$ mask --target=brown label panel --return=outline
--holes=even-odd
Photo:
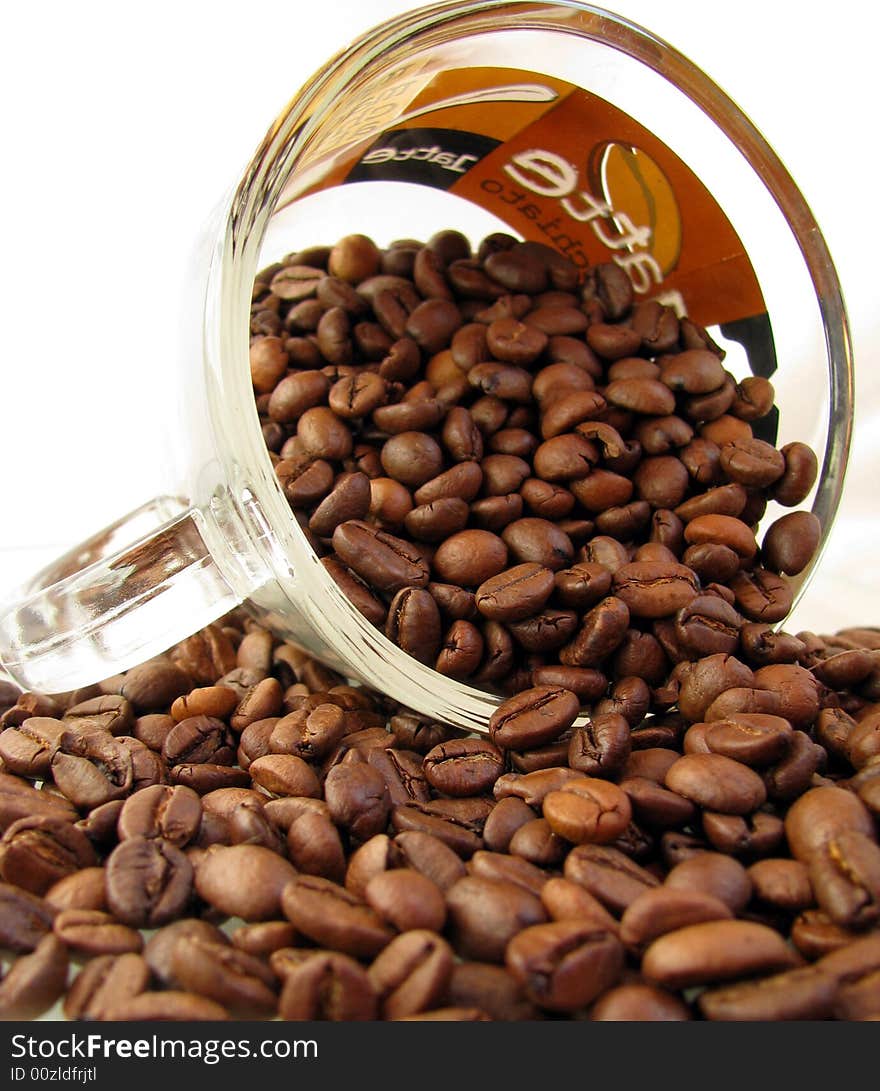
[[[607,101],[561,80],[525,70],[489,67],[448,70],[425,79],[405,105],[383,132],[348,148],[307,192],[369,177],[411,181],[443,188],[482,207],[508,224],[517,235],[554,246],[582,268],[612,260],[628,272],[639,298],[658,298],[705,325],[728,323],[766,312],[760,288],[742,244],[723,211],[693,171],[653,133]],[[438,163],[458,163],[454,172],[415,170],[434,145],[413,150],[424,134],[441,134],[434,153]],[[466,159],[454,146],[456,133],[470,138]],[[406,130],[415,130],[412,148],[406,145]]]

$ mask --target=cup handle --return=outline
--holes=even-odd
[[[203,512],[175,498],[163,497],[149,502],[87,540],[34,577],[11,602],[0,608],[0,664],[17,683],[30,690],[48,693],[64,692],[102,680],[157,655],[234,608],[242,600],[219,570],[201,531],[205,524]]]

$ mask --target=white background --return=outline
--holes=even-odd
[[[5,6],[0,74],[0,208],[0,322],[3,350],[0,372],[0,452],[3,470],[0,547],[0,599],[46,561],[167,486],[166,421],[176,417],[173,375],[179,290],[191,242],[203,220],[237,177],[275,115],[315,69],[361,31],[415,5],[404,0],[263,0],[255,5],[213,0],[154,0],[150,5],[46,1]],[[790,627],[827,631],[845,624],[880,622],[880,563],[876,560],[880,319],[877,270],[880,210],[877,141],[877,46],[870,6],[849,0],[826,4],[747,0],[719,9],[699,0],[620,0],[614,10],[672,42],[720,84],[758,125],[794,176],[823,229],[841,276],[854,330],[858,386],[857,439],[843,507],[828,553]]]

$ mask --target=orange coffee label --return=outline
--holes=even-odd
[[[563,81],[519,69],[465,68],[424,76],[404,108],[396,97],[397,117],[380,135],[364,141],[363,129],[337,144],[316,171],[319,177],[296,197],[340,183],[371,180],[404,181],[442,188],[481,206],[509,225],[515,235],[552,245],[581,268],[612,260],[629,274],[639,299],[657,298],[706,326],[727,324],[766,312],[760,288],[741,241],[716,201],[691,169],[649,130],[607,101]]]

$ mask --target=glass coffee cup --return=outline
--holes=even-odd
[[[801,591],[818,560],[839,504],[852,427],[852,358],[844,301],[826,245],[796,185],[751,123],[694,65],[665,43],[615,15],[576,2],[488,2],[439,4],[408,13],[365,35],[318,72],[274,123],[203,241],[193,270],[188,372],[180,376],[191,426],[188,470],[183,497],[161,497],[119,520],[33,578],[0,619],[0,661],[13,678],[30,689],[57,693],[100,680],[149,659],[243,602],[268,627],[334,668],[430,718],[471,730],[483,730],[499,698],[441,675],[403,653],[352,606],[315,556],[281,492],[261,431],[247,365],[251,293],[256,272],[294,250],[363,231],[383,245],[398,237],[426,238],[442,228],[457,227],[476,241],[494,230],[549,244],[581,265],[613,260],[630,275],[639,299],[658,298],[695,317],[727,351],[725,365],[738,379],[752,373],[772,377],[781,413],[765,437],[780,445],[799,439],[817,451],[821,470],[809,504],[822,523],[823,539],[811,565],[796,581]]]

